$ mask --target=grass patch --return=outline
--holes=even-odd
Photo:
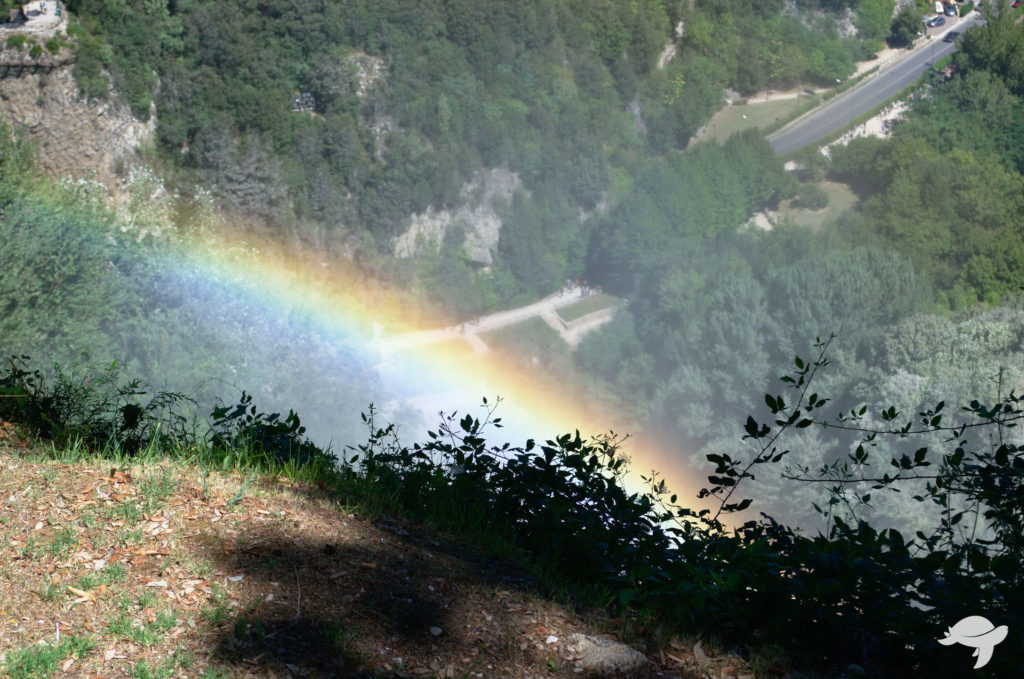
[[[705,126],[705,132],[699,140],[712,139],[720,142],[724,141],[734,134],[753,128],[768,130],[779,127],[803,112],[812,108],[821,102],[821,96],[800,92],[796,97],[762,102],[728,105],[716,113]]]
[[[568,361],[569,349],[559,334],[540,318],[534,317],[520,323],[481,334],[484,340],[490,347],[531,361],[535,359],[546,362]]]
[[[52,540],[47,546],[47,550],[50,555],[61,558],[67,557],[75,543],[74,532],[69,528],[64,528],[55,533]]]
[[[822,210],[811,210],[792,206],[793,199],[781,201],[778,213],[779,222],[790,222],[800,226],[811,227],[818,227],[835,219],[841,214],[855,205],[858,199],[856,195],[846,184],[837,182],[825,181],[818,183],[828,196],[828,206]]]
[[[148,513],[161,508],[167,499],[176,492],[178,484],[173,478],[170,470],[162,466],[157,472],[146,476],[138,485],[144,496]]]
[[[5,676],[9,679],[34,679],[52,676],[56,672],[61,661],[73,654],[77,657],[82,658],[95,647],[95,643],[90,636],[72,636],[67,637],[59,644],[55,646],[47,645],[34,645],[21,649],[8,652],[3,667]]]
[[[79,577],[76,581],[75,588],[87,591],[94,589],[101,585],[105,585],[109,586],[125,579],[126,575],[124,566],[119,563],[113,563],[107,565],[103,570],[96,573],[88,573]]]
[[[620,305],[622,301],[620,298],[601,292],[596,292],[576,303],[560,308],[557,313],[566,324],[594,312]]]
[[[112,634],[126,638],[135,643],[145,646],[153,646],[162,642],[165,633],[175,626],[176,620],[174,615],[166,611],[161,611],[136,625],[125,612],[112,616],[108,621],[108,631]]]

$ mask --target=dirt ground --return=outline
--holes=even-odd
[[[4,424],[0,432],[0,675],[8,677],[277,677],[545,677],[560,673],[588,678],[614,675],[583,671],[563,652],[566,638],[575,632],[612,639],[630,627],[599,612],[553,602],[530,575],[511,564],[495,561],[473,546],[393,518],[369,518],[317,488],[282,479],[212,473],[169,463],[119,467],[104,462],[76,463],[24,459],[27,443]],[[648,662],[629,677],[753,677],[741,660],[725,656],[712,658],[690,642],[675,641],[646,655]]]

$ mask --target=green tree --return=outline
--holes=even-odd
[[[856,14],[856,25],[862,36],[869,39],[882,39],[888,37],[892,30],[893,13],[896,5],[895,0],[860,0],[857,5]]]
[[[923,17],[914,4],[908,4],[903,6],[892,20],[889,39],[890,44],[897,46],[905,46],[910,44],[921,34]]]

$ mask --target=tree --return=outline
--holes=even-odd
[[[923,17],[912,2],[903,6],[892,21],[890,29],[889,43],[894,46],[905,46],[911,44],[921,32]]]
[[[895,0],[860,0],[857,6],[856,15],[856,24],[862,36],[868,39],[882,39],[890,35],[895,5]]]

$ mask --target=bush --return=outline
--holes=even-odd
[[[21,49],[25,45],[26,41],[26,37],[22,34],[13,34],[7,38],[6,43],[7,48],[12,49]]]
[[[56,54],[60,51],[61,47],[60,41],[55,38],[50,38],[45,44],[46,49],[52,54]]]
[[[186,417],[179,411],[193,402],[182,394],[160,391],[152,392],[138,380],[119,384],[120,372],[116,362],[102,369],[87,369],[67,372],[57,366],[49,379],[39,371],[26,369],[28,356],[9,358],[9,366],[0,377],[0,417],[16,422],[27,428],[32,435],[49,439],[62,446],[79,443],[96,450],[111,450],[134,454],[151,442],[167,443],[173,440],[183,441],[189,437],[190,431],[186,426]]]
[[[826,208],[829,203],[829,195],[819,184],[813,183],[802,185],[796,198],[793,205],[797,207],[802,207],[811,210],[820,210]]]
[[[546,574],[586,598],[596,598],[620,613],[628,609],[652,618],[651,626],[694,633],[711,633],[725,641],[780,649],[800,665],[861,666],[872,677],[960,677],[974,661],[965,654],[921,652],[962,616],[964,603],[1015,629],[1024,623],[1024,571],[1017,556],[1024,545],[1024,447],[1000,443],[995,450],[973,449],[964,439],[951,451],[935,455],[924,449],[892,459],[873,479],[852,478],[846,471],[866,467],[865,446],[823,471],[798,470],[790,477],[793,483],[828,481],[837,484],[831,502],[820,511],[828,515],[828,534],[809,537],[768,517],[728,529],[722,518],[752,505],[734,493],[756,466],[777,463],[789,453],[780,446],[780,435],[792,429],[828,422],[814,414],[831,401],[808,391],[816,371],[825,364],[824,351],[813,364],[797,359],[797,371],[783,378],[793,396],[764,396],[773,416],[765,424],[748,417],[745,436],[759,452],[749,461],[734,460],[724,453],[707,455],[716,468],[700,497],[714,501],[718,510],[681,508],[659,480],[649,478],[649,492],[630,493],[622,489],[628,466],[616,440],[565,435],[538,447],[531,439],[521,448],[487,446],[483,437],[484,424],[471,417],[446,419],[425,445],[400,446],[392,428],[375,429],[370,411],[370,439],[347,464],[360,461],[365,487],[410,516],[461,530],[500,532]],[[870,490],[894,489],[930,464],[937,469],[919,501],[938,515],[937,530],[908,539],[892,527],[879,529],[839,510],[856,502],[870,503]],[[1001,428],[1024,416],[1016,397],[990,407],[969,405],[974,419]],[[899,437],[922,435],[922,429],[963,435],[962,424],[942,425],[941,404],[925,415],[925,427],[895,426],[886,432]],[[1010,650],[992,659],[994,677],[1015,668]],[[984,540],[956,530],[961,522],[989,528]],[[897,416],[890,408],[882,416],[892,422]],[[873,438],[877,427],[862,430]]]
[[[38,44],[33,44],[30,49],[29,53],[31,58],[36,59],[42,56],[43,52],[43,48]]]
[[[279,414],[260,413],[252,403],[252,396],[243,392],[238,404],[232,407],[220,405],[214,408],[209,442],[214,450],[230,457],[239,453],[250,462],[262,463],[268,466],[289,465],[296,467],[311,467],[322,471],[332,469],[334,465],[334,456],[315,445],[305,437],[305,430],[298,415],[292,411],[282,420]]]

